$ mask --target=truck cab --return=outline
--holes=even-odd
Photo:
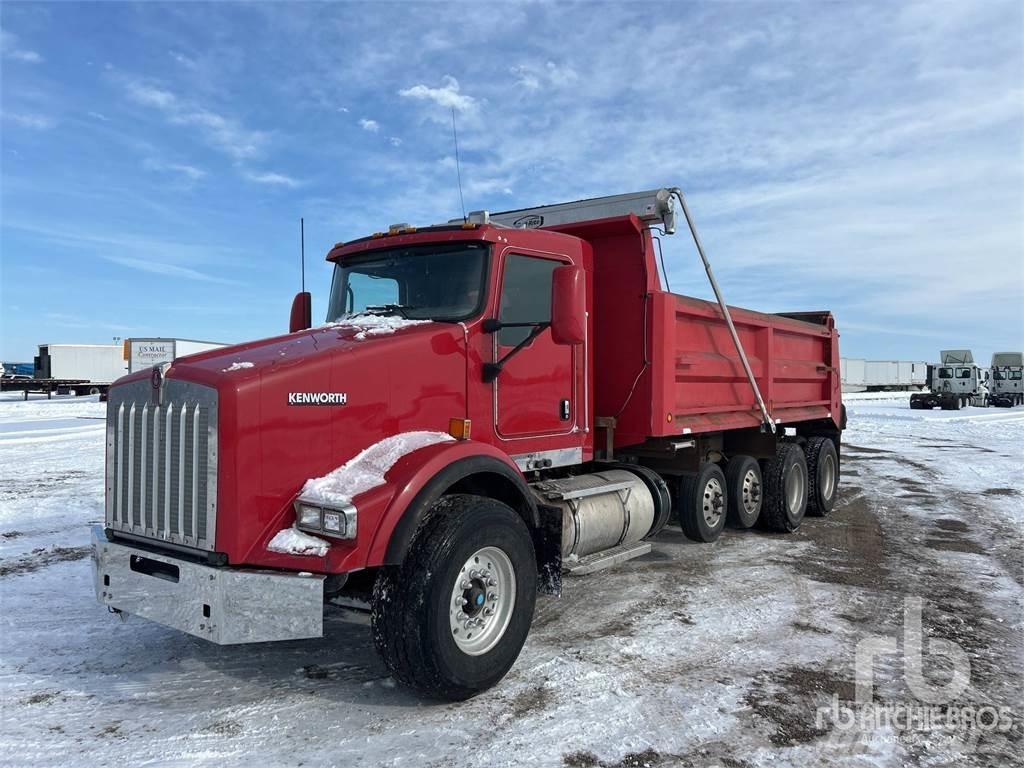
[[[993,354],[991,368],[991,401],[994,406],[1001,407],[1013,407],[1024,403],[1024,353],[1016,352],[1001,352]]]
[[[988,372],[976,365],[970,350],[943,350],[940,354],[941,364],[929,366],[928,384],[930,392],[915,393],[911,396],[910,407],[915,409],[940,407],[944,410],[957,410],[973,405],[984,407],[989,404]]]

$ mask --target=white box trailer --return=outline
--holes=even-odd
[[[33,378],[80,381],[95,385],[108,385],[128,372],[121,345],[42,344],[38,346],[39,353],[34,359]]]
[[[845,358],[841,358],[841,379],[843,391],[850,392],[854,392],[865,391],[865,371],[866,361],[863,359]]]
[[[129,338],[124,343],[124,356],[128,363],[128,370],[131,372],[171,362],[178,358],[197,353],[226,346],[226,343],[170,338]]]
[[[850,358],[841,358],[841,374],[843,391],[850,392],[877,391],[897,391],[923,388],[927,382],[927,363],[918,361],[908,361],[888,360],[878,361]]]

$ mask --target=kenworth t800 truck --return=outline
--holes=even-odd
[[[664,189],[495,214],[479,212],[440,226],[399,226],[333,247],[326,257],[335,267],[326,325],[311,327],[309,293],[295,296],[289,334],[201,353],[125,377],[110,389],[107,420],[105,527],[94,532],[95,589],[102,604],[222,644],[320,637],[325,602],[367,608],[376,647],[398,680],[429,696],[464,699],[498,682],[514,663],[529,631],[537,593],[558,594],[563,573],[583,575],[645,554],[674,511],[688,537],[711,543],[728,523],[791,532],[809,515],[827,515],[836,499],[842,428],[838,334],[830,312],[763,314],[724,304],[680,190]],[[713,303],[668,292],[660,281],[653,232],[673,233],[682,210],[718,300]]]

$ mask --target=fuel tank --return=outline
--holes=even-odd
[[[615,547],[638,542],[650,533],[655,520],[655,502],[647,486],[637,475],[626,470],[615,469],[563,479],[542,481],[531,486],[545,504],[561,509],[563,517],[562,558],[582,557]]]

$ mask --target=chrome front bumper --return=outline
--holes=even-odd
[[[108,541],[102,529],[97,526],[92,529],[92,554],[97,600],[108,607],[155,622],[222,645],[322,637],[323,628],[323,576],[212,567]]]

